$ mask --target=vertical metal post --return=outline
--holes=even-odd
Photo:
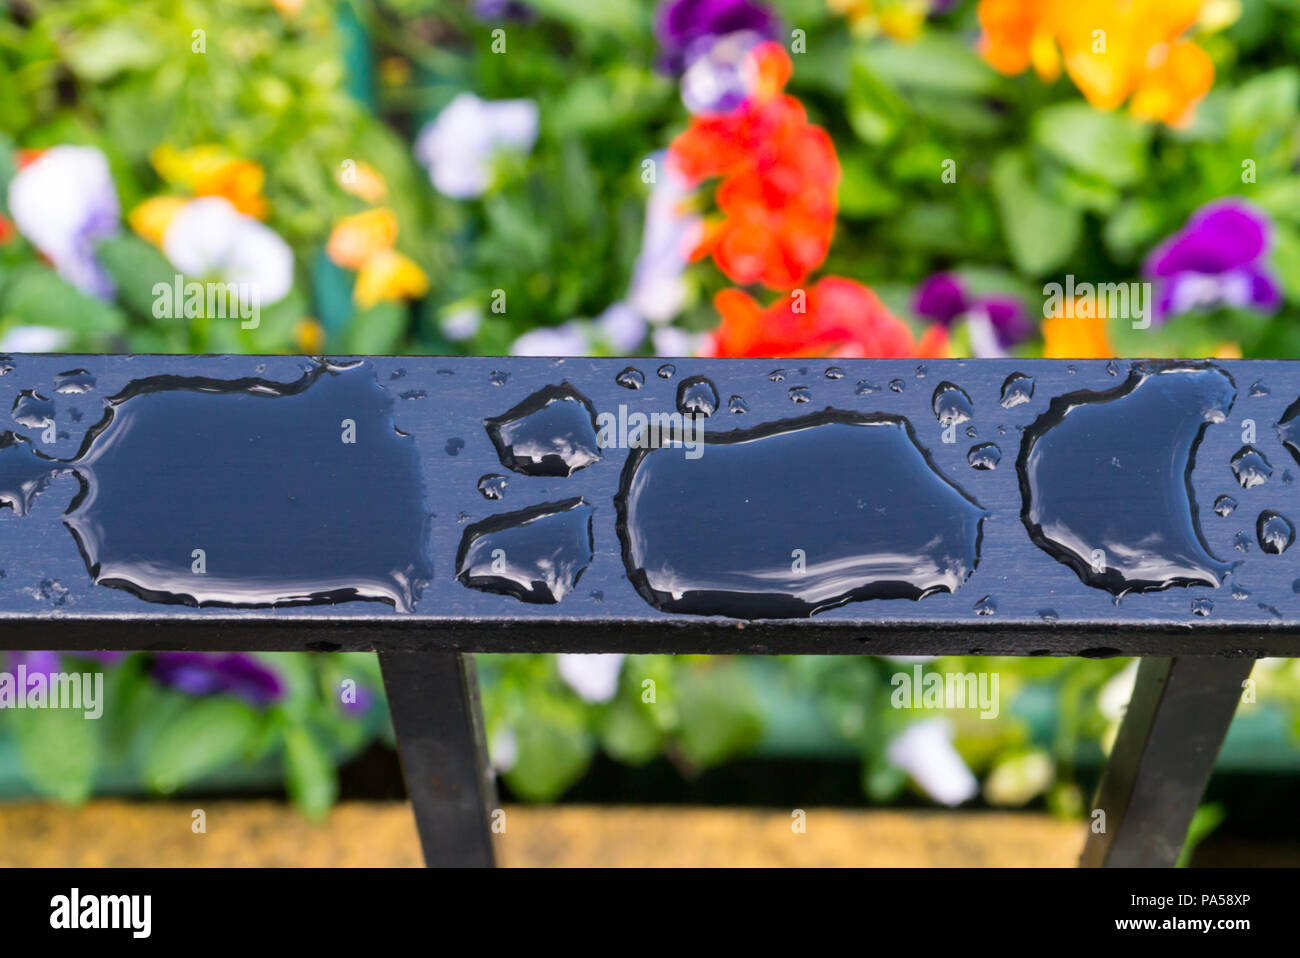
[[[490,822],[496,804],[495,785],[490,775],[479,698],[477,676],[472,655],[449,652],[382,652],[379,656],[393,722],[400,759],[427,866],[490,867],[495,863]]]
[[[1172,866],[1176,861],[1241,696],[1242,686],[1256,660],[1249,657],[1190,656],[1167,658],[1143,658],[1140,662],[1136,684],[1102,777],[1093,807],[1092,829],[1080,860],[1083,867]],[[1104,820],[1097,820],[1096,810],[1104,811]]]

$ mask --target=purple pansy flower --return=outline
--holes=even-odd
[[[474,14],[479,20],[492,23],[499,22],[514,22],[527,23],[533,21],[536,17],[536,12],[527,4],[518,0],[474,0],[472,7]]]
[[[1272,223],[1264,213],[1239,198],[1229,198],[1208,203],[1193,214],[1183,229],[1164,240],[1146,259],[1143,272],[1156,284],[1155,315],[1156,321],[1203,307],[1226,306],[1272,312],[1280,305],[1281,294],[1267,262],[1271,244]]]
[[[660,67],[677,75],[693,59],[707,50],[718,37],[742,31],[751,31],[767,39],[776,39],[778,31],[777,17],[765,6],[753,0],[667,0],[659,5],[656,16],[656,32],[660,46]]]
[[[158,654],[154,659],[153,674],[160,683],[176,688],[190,695],[232,694],[255,706],[265,706],[281,698],[285,690],[282,678],[263,661],[254,656],[239,653],[215,654],[192,652],[167,652]]]
[[[697,43],[688,51],[686,64],[680,83],[683,102],[693,114],[730,113],[753,94],[756,74],[750,55],[754,47],[767,40],[764,36],[752,30],[745,30],[710,39],[704,49]]]
[[[978,345],[981,338],[988,340],[986,347],[977,350],[977,355],[995,354],[1022,341],[1030,335],[1032,327],[1020,302],[1012,297],[999,295],[974,296],[969,293],[961,279],[955,274],[942,272],[931,275],[918,288],[915,294],[913,308],[918,315],[946,328],[960,319],[965,319],[971,327],[973,345]]]
[[[96,244],[119,231],[120,208],[106,157],[95,147],[61,145],[47,150],[17,172],[8,185],[7,202],[17,230],[53,263],[58,273],[81,291],[106,300],[114,297],[114,283],[96,257]]]

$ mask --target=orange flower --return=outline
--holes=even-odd
[[[225,198],[240,212],[262,219],[267,215],[268,205],[262,193],[266,176],[261,165],[253,161],[238,159],[218,145],[208,144],[180,150],[168,145],[159,146],[150,155],[151,164],[162,178],[173,186],[180,186],[196,196],[220,196]]]
[[[704,355],[724,357],[773,357],[828,356],[847,358],[875,358],[932,357],[946,354],[946,338],[941,328],[932,326],[918,344],[907,325],[892,315],[870,288],[847,278],[831,276],[822,278],[808,290],[796,290],[781,297],[765,309],[745,292],[733,288],[719,292],[713,302],[723,318],[704,349]]]
[[[362,268],[367,261],[377,253],[391,248],[397,240],[398,226],[396,218],[391,209],[380,207],[342,218],[335,225],[327,242],[326,251],[330,259],[338,265],[354,270]]]
[[[388,187],[382,175],[372,166],[362,161],[353,161],[349,160],[340,166],[336,179],[341,188],[346,192],[370,204],[380,203],[387,199]]]
[[[1065,359],[1111,358],[1116,354],[1108,338],[1105,315],[1092,315],[1103,310],[1093,308],[1081,299],[1074,304],[1068,304],[1051,317],[1044,319],[1041,326],[1044,343],[1043,354],[1044,358]]]
[[[1182,37],[1200,18],[1207,0],[980,0],[978,14],[982,29],[981,51],[987,62],[1002,74],[1019,74],[1032,65],[1041,79],[1050,82],[1059,75],[1061,64],[1088,101],[1099,109],[1115,109],[1127,100],[1134,115],[1176,126],[1189,122],[1195,106],[1211,87],[1215,70],[1207,54],[1193,42]]]
[[[793,98],[781,93],[792,72],[791,61],[780,44],[766,43],[755,48],[756,90],[753,96],[732,113],[698,115],[672,145],[669,155],[690,182],[712,177],[723,178],[715,197],[722,216],[708,224],[696,257],[711,255],[719,268],[733,281],[744,285],[757,282],[779,290],[794,287],[824,260],[833,234],[840,168],[831,139],[822,128],[809,124],[803,107]]]

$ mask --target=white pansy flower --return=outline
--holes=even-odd
[[[416,156],[427,169],[434,187],[444,195],[458,199],[474,198],[483,194],[491,184],[491,160],[500,149],[530,150],[538,136],[539,116],[537,104],[527,99],[486,101],[469,92],[458,94],[419,134],[414,147]]]
[[[624,655],[619,653],[595,654],[566,653],[557,655],[557,666],[561,678],[585,701],[593,703],[608,702],[616,693]]]
[[[7,197],[9,211],[19,232],[53,263],[58,273],[83,292],[106,299],[112,298],[115,286],[95,257],[95,243],[119,231],[120,207],[104,154],[95,147],[64,145],[48,149],[16,173],[10,182]]]
[[[259,305],[269,305],[286,297],[293,285],[293,254],[287,243],[271,229],[256,219],[241,213],[223,197],[204,197],[189,202],[173,217],[162,237],[162,249],[174,266],[189,277],[236,284],[241,299],[246,295]]]
[[[887,749],[888,761],[906,772],[927,795],[937,802],[950,806],[956,806],[974,797],[978,791],[977,781],[953,745],[953,727],[947,719],[935,718],[913,723],[891,741]]]

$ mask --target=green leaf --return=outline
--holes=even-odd
[[[526,800],[541,802],[554,800],[585,772],[593,751],[593,744],[586,728],[585,709],[581,704],[555,698],[538,688],[527,702],[527,718],[512,727],[517,749],[517,759],[505,776],[512,790]]]
[[[684,758],[698,769],[715,765],[753,746],[761,738],[762,726],[759,709],[745,676],[737,667],[725,665],[683,670],[678,680],[680,687],[681,726],[678,741]]]
[[[914,42],[905,44],[883,39],[870,45],[862,54],[863,59],[875,75],[885,82],[903,88],[975,96],[989,95],[999,89],[1003,81],[963,38],[953,34],[926,32]]]
[[[642,7],[634,0],[530,0],[530,5],[544,16],[559,20],[579,31],[587,34],[604,32],[626,37],[635,37],[644,29]]]
[[[39,325],[65,329],[86,337],[106,337],[120,332],[125,326],[125,315],[115,306],[83,293],[74,287],[52,270],[42,265],[32,264],[14,271],[6,285],[3,301],[3,315],[23,325]]]
[[[100,753],[99,721],[86,719],[84,711],[77,709],[14,709],[6,713],[7,725],[17,744],[25,775],[38,792],[64,803],[73,804],[83,802],[90,796]]]
[[[864,142],[877,146],[886,144],[897,134],[908,112],[907,104],[891,86],[877,77],[860,58],[854,62],[851,72],[849,90],[845,105],[849,123],[854,131]]]
[[[663,735],[652,716],[653,705],[641,702],[639,696],[630,697],[622,696],[612,703],[606,713],[600,731],[601,747],[612,757],[619,761],[635,765],[643,764],[654,758],[661,748]]]
[[[1099,111],[1084,103],[1071,101],[1049,107],[1041,111],[1034,117],[1032,130],[1035,141],[1063,163],[1085,174],[1097,177],[1117,187],[1132,185],[1140,181],[1146,173],[1151,127],[1134,120],[1125,113]]]
[[[338,789],[336,769],[328,752],[318,739],[303,725],[291,725],[285,729],[285,763],[288,793],[293,803],[309,818],[322,819],[336,800]]]
[[[73,72],[82,79],[94,84],[101,84],[122,72],[130,70],[143,71],[154,67],[162,57],[162,51],[153,38],[131,26],[109,22],[107,25],[79,32],[62,49]]]
[[[262,717],[245,703],[232,699],[213,697],[197,700],[180,714],[159,734],[144,762],[144,779],[151,788],[164,793],[170,793],[237,760],[254,745],[262,723]]]
[[[1288,66],[1255,76],[1245,81],[1231,94],[1227,108],[1229,127],[1232,134],[1243,137],[1254,137],[1266,132],[1280,131],[1294,120],[1297,114],[1297,102],[1300,98],[1300,71]]]
[[[1022,272],[1032,276],[1042,275],[1065,263],[1077,247],[1082,231],[1082,215],[1080,211],[1056,202],[1041,192],[1034,178],[1027,158],[1020,152],[1007,152],[997,157],[991,175],[991,184],[1012,259]]]
[[[117,285],[119,298],[128,308],[142,317],[152,318],[156,297],[154,291],[158,283],[173,286],[178,271],[157,248],[134,234],[122,234],[102,241],[97,248],[98,259]]]
[[[351,318],[344,338],[345,352],[361,355],[380,355],[400,352],[400,346],[405,335],[409,318],[409,310],[405,303],[388,301],[380,303],[369,309],[356,312]]]

